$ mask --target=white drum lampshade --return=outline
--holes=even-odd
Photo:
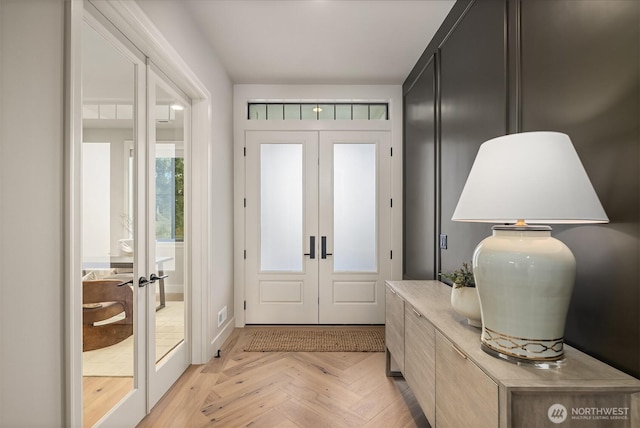
[[[506,359],[535,362],[560,360],[563,355],[564,329],[575,276],[575,258],[567,246],[551,236],[551,228],[546,224],[607,223],[608,219],[568,135],[556,132],[527,132],[494,138],[481,145],[453,215],[453,221],[497,223],[493,228],[493,234],[478,245],[473,256],[473,268],[482,311],[482,346],[487,352]]]

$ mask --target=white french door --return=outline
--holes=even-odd
[[[82,353],[82,426],[130,426],[145,416],[147,404],[147,375],[146,364],[148,331],[146,322],[147,304],[145,289],[149,275],[146,265],[148,255],[146,209],[146,100],[145,96],[146,66],[143,55],[129,49],[92,14],[86,12],[82,32],[82,104],[81,187],[81,242],[82,278],[81,283],[82,309],[82,347],[73,351]]]
[[[144,55],[133,46],[123,42],[116,31],[87,11],[83,23],[82,77],[83,101],[81,164],[82,256],[82,327],[82,350],[74,349],[82,354],[82,426],[135,426],[186,369],[190,363],[189,310],[189,242],[190,194],[189,153],[191,134],[191,100],[157,70]]]
[[[390,241],[390,137],[388,132],[334,131],[282,131],[247,131],[246,136],[246,315],[246,324],[365,324],[384,323],[384,280],[390,278],[391,266]]]
[[[384,281],[391,278],[391,199],[390,136],[388,132],[374,132],[335,131],[320,133],[320,206],[319,215],[320,251],[319,324],[383,324],[385,319]]]
[[[188,327],[188,254],[187,250],[189,202],[188,195],[189,184],[187,180],[189,167],[187,154],[190,143],[191,101],[150,67],[148,71],[147,90],[149,110],[148,116],[147,193],[148,247],[147,272],[155,272],[158,279],[151,287],[147,287],[148,342],[147,357],[148,397],[148,408],[151,409],[169,388],[187,368],[190,360]]]
[[[248,132],[246,138],[247,157],[246,162],[247,179],[246,206],[247,249],[246,254],[247,283],[246,292],[247,302],[246,323],[303,324],[318,323],[318,217],[318,134],[314,132]]]

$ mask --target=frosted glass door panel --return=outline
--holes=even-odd
[[[376,259],[377,250],[376,223],[376,144],[334,144],[334,178],[333,182],[334,202],[334,271],[363,272],[373,272],[377,270]]]
[[[260,149],[260,253],[261,257],[260,264],[261,271],[274,271],[301,272],[303,268],[303,163],[303,149],[302,144],[261,144]]]

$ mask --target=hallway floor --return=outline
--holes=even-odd
[[[277,427],[382,427],[386,428],[427,427],[428,422],[403,378],[388,378],[385,374],[385,353],[272,352],[243,352],[258,327],[249,327],[235,330],[223,346],[220,358],[215,358],[205,365],[190,367],[137,427],[206,427],[210,426],[231,427],[253,426],[262,428]]]

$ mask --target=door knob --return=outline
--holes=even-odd
[[[143,276],[142,275],[139,279],[138,284],[139,287],[144,287],[151,282],[148,280]]]

